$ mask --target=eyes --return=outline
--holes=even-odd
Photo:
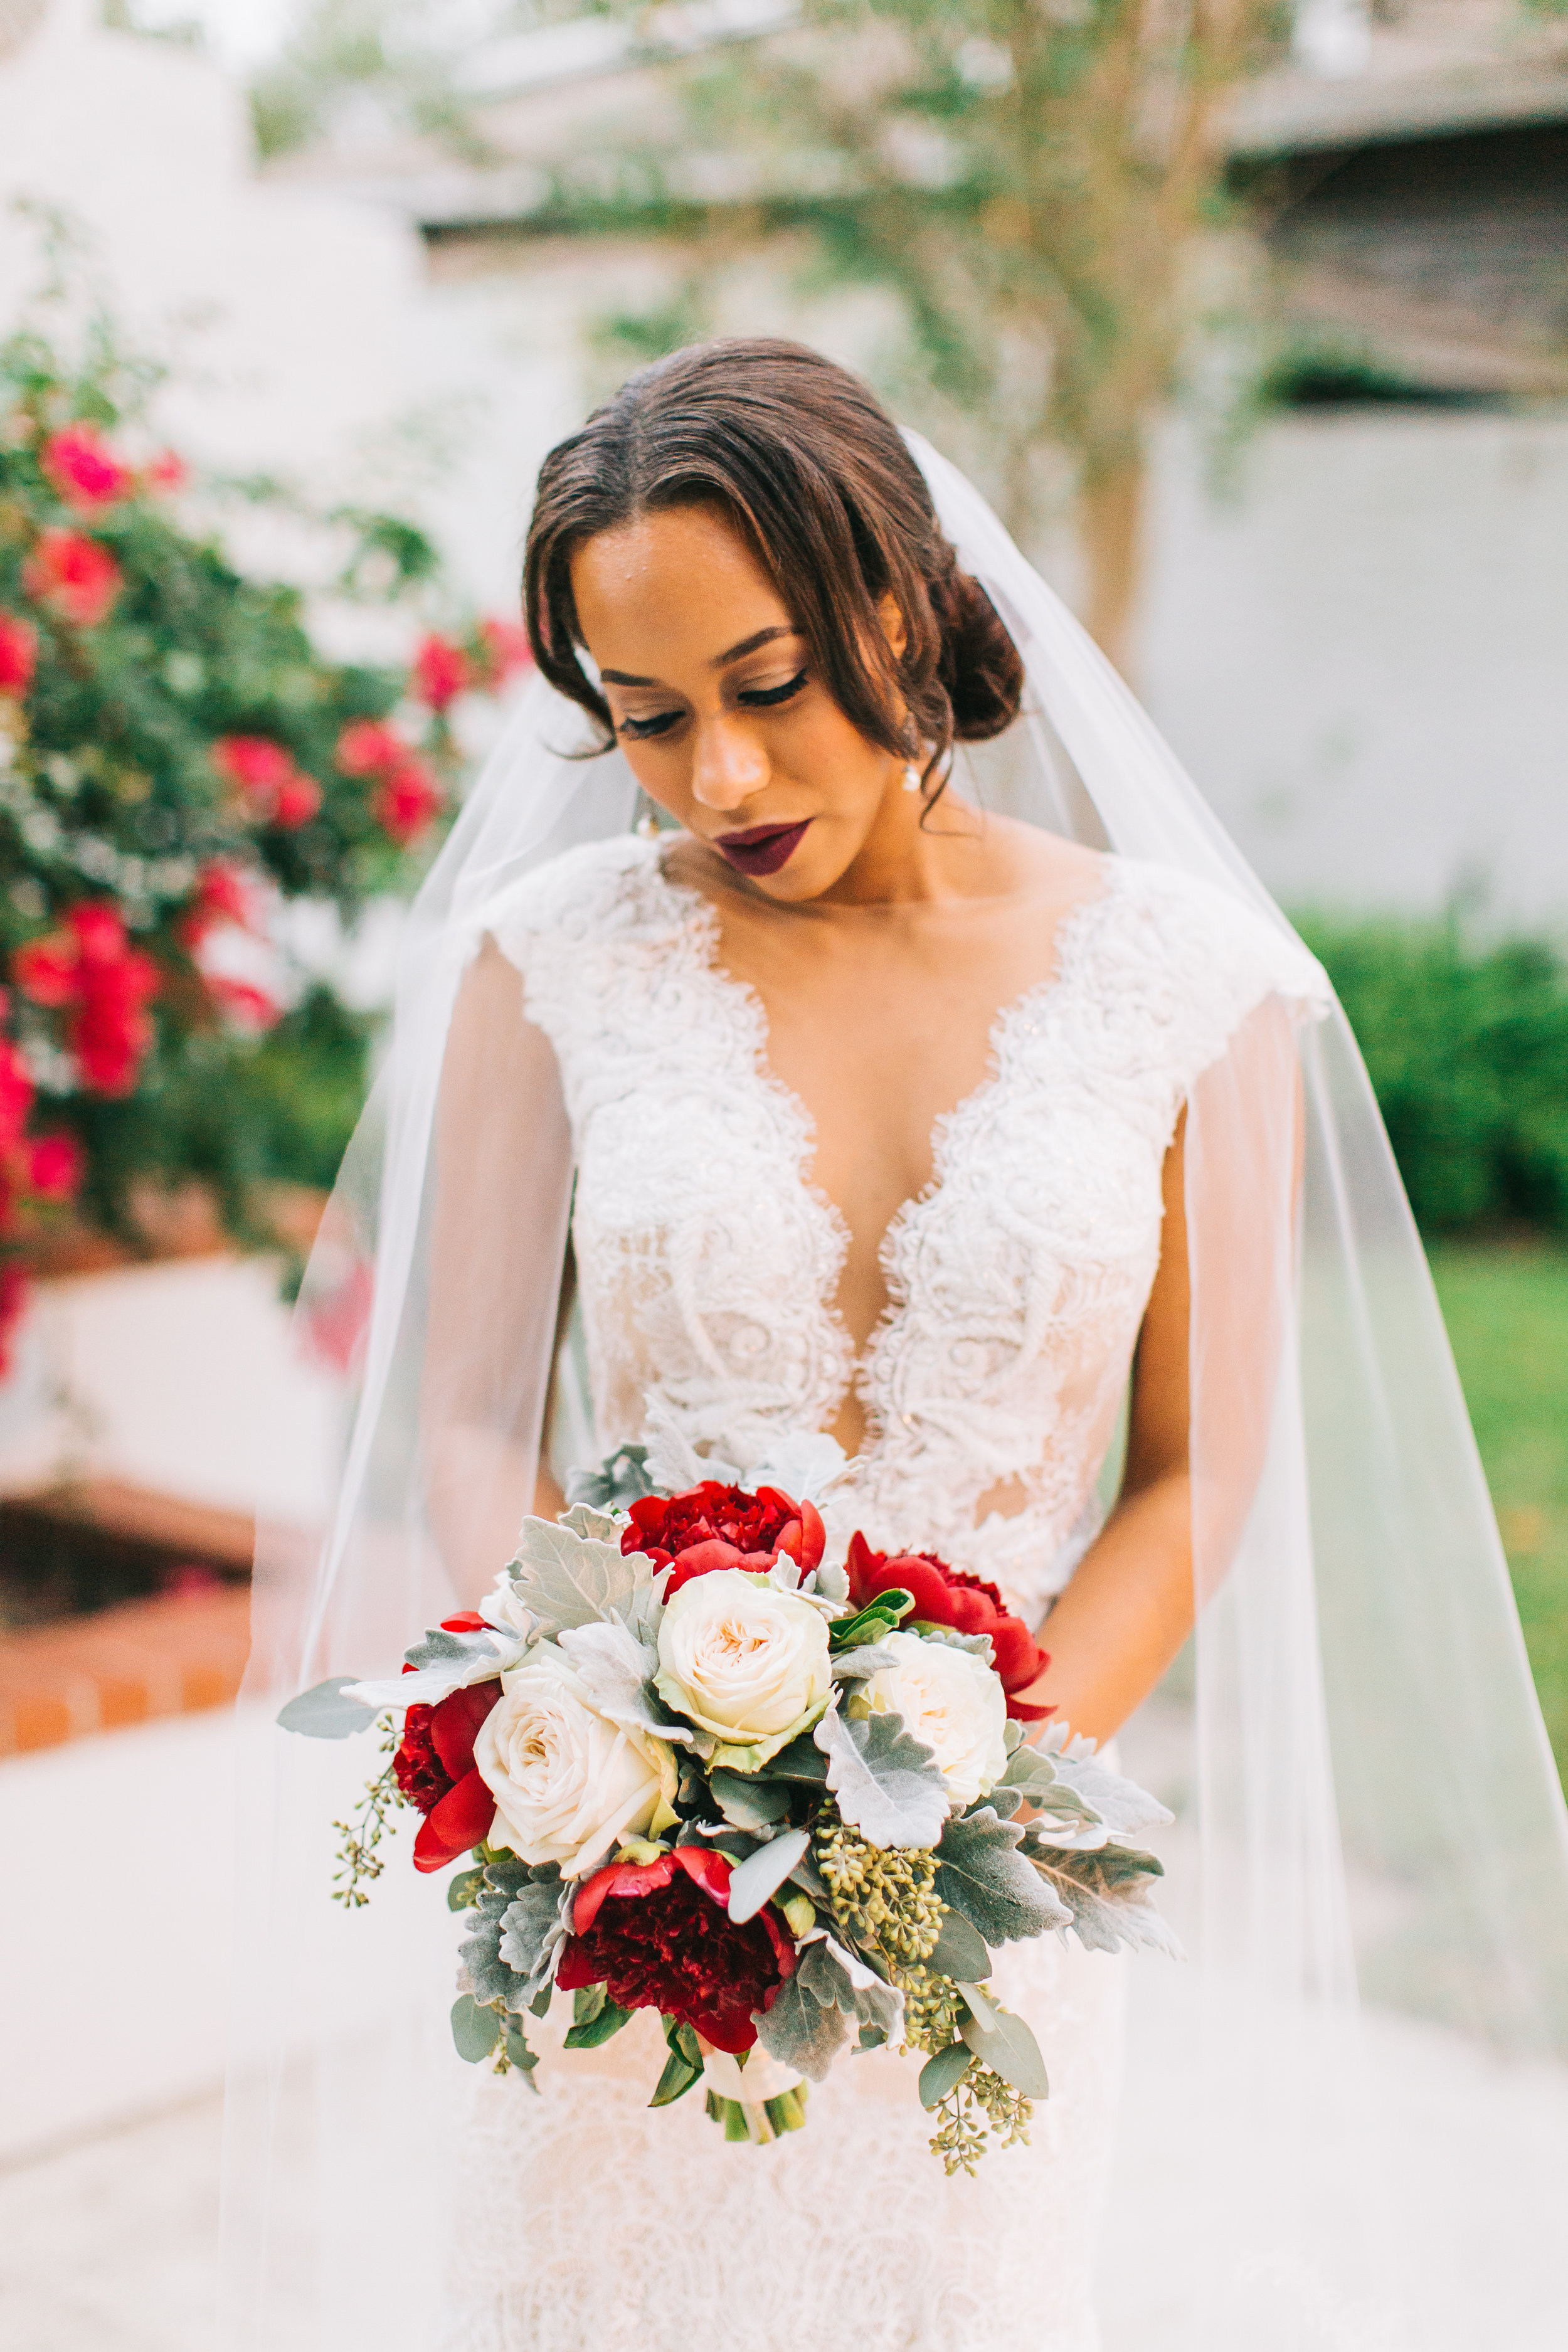
[[[771,709],[784,705],[798,696],[807,681],[807,670],[804,668],[778,687],[742,688],[734,697],[738,707],[743,709]],[[671,732],[688,714],[679,709],[642,716],[625,716],[618,723],[618,733],[636,741],[658,738]]]

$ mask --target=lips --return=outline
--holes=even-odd
[[[806,819],[787,826],[757,826],[718,837],[714,845],[734,869],[750,877],[767,877],[780,870],[794,853],[812,820]]]

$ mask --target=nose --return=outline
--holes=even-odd
[[[721,813],[731,812],[765,787],[772,772],[765,753],[745,725],[725,711],[706,720],[697,729],[691,788],[697,803]]]

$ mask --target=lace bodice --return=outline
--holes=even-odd
[[[1055,974],[998,1013],[986,1078],[936,1126],[931,1182],[896,1214],[881,1246],[889,1307],[858,1360],[833,1303],[847,1237],[840,1215],[809,1180],[815,1137],[805,1106],[769,1072],[763,1006],[718,962],[719,918],[702,895],[667,877],[658,844],[627,835],[578,848],[526,878],[491,928],[522,973],[528,1013],[552,1042],[561,1070],[577,1165],[573,1223],[598,1442],[603,1452],[641,1437],[655,1397],[697,1449],[746,1465],[784,1430],[828,1428],[854,1381],[868,1416],[858,1470],[830,1514],[884,1548],[925,1548],[999,1582],[1035,1618],[1065,1580],[1093,1524],[1095,1491],[1159,1256],[1163,1163],[1186,1092],[1246,1014],[1269,992],[1313,997],[1321,977],[1304,950],[1222,892],[1157,865],[1107,857],[1099,891],[1068,916],[1058,936]]]

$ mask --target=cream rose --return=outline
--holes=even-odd
[[[679,1774],[668,1745],[599,1714],[567,1656],[552,1643],[541,1643],[502,1678],[502,1696],[482,1725],[475,1742],[474,1763],[496,1800],[497,1814],[490,1843],[509,1846],[529,1864],[557,1862],[567,1877],[581,1875],[604,1857],[619,1835],[644,1835],[675,1795]]]
[[[879,1669],[863,1685],[863,1695],[874,1709],[898,1712],[913,1736],[931,1748],[947,1780],[955,1811],[988,1792],[1003,1776],[1006,1765],[1005,1692],[995,1673],[979,1654],[905,1633],[896,1633],[879,1641],[878,1648],[897,1653],[898,1664]]]
[[[679,1589],[664,1611],[659,1629],[658,1688],[668,1703],[721,1741],[719,1760],[753,1769],[822,1715],[832,1689],[826,1622],[814,1603],[741,1570],[722,1570],[694,1577]]]

